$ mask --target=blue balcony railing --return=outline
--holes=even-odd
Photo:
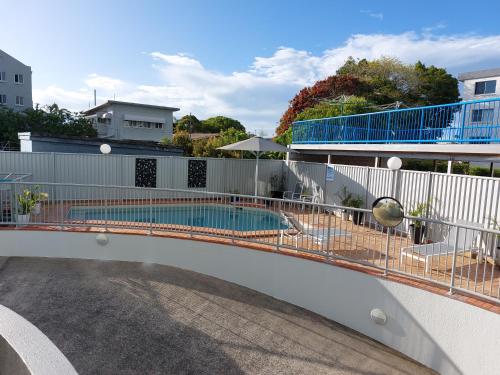
[[[404,109],[393,110],[355,115],[300,121],[294,122],[292,129],[292,144],[312,144],[389,143],[500,143],[500,98],[489,99]]]

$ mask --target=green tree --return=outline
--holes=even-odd
[[[350,75],[335,75],[316,82],[313,86],[304,88],[297,93],[294,98],[290,101],[289,106],[281,118],[280,123],[276,131],[277,136],[281,134],[287,130],[295,119],[297,115],[306,109],[313,106],[326,99],[334,99],[344,95],[350,96],[352,95],[363,96],[368,92],[369,87],[359,79]]]
[[[162,139],[160,143],[164,145],[171,145],[182,148],[184,156],[192,156],[193,150],[193,143],[190,134],[186,131],[181,130],[176,132],[175,132],[171,140],[167,138]]]
[[[371,61],[363,59],[357,61],[350,57],[343,66],[337,70],[337,75],[346,75],[356,77],[366,83],[370,89],[366,92],[365,96],[368,100],[378,104],[389,104],[397,101],[406,102],[413,102],[415,98],[415,93],[418,86],[418,76],[415,70],[414,66],[405,64],[394,58],[385,57]]]
[[[340,102],[321,102],[313,106],[306,109],[297,115],[295,121],[324,118],[363,113],[369,112],[374,109],[365,98],[361,97],[351,96]]]
[[[200,132],[209,133],[216,133],[227,130],[232,128],[241,131],[245,132],[245,127],[237,120],[228,117],[222,116],[215,116],[217,117],[212,117],[202,121],[202,126]]]
[[[175,131],[185,131],[189,133],[198,132],[202,125],[201,124],[200,120],[195,116],[190,114],[191,115],[186,115],[184,116],[175,123]]]
[[[415,65],[415,70],[417,74],[419,82],[417,98],[418,103],[424,105],[433,105],[457,102],[460,98],[459,97],[458,80],[442,68],[438,68],[432,65],[427,67],[419,61]]]
[[[458,81],[443,69],[432,65],[428,67],[420,62],[413,64],[404,64],[397,59],[385,57],[371,61],[364,59],[356,60],[351,57],[337,70],[336,75],[331,76],[299,91],[291,101],[289,106],[281,118],[279,126],[276,131],[278,135],[284,133],[300,114],[316,113],[321,114],[334,113],[335,109],[319,104],[326,100],[331,100],[343,95],[355,95],[366,99],[369,111],[377,111],[370,103],[380,106],[399,102],[405,106],[410,107],[457,102],[459,100]],[[442,128],[441,118],[453,118],[454,107],[437,109],[429,116],[430,120],[426,126],[432,128]],[[439,137],[441,131],[435,131],[432,136]],[[314,108],[310,112],[306,112],[310,108]]]
[[[86,137],[96,137],[97,133],[90,121],[78,113],[73,113],[65,109],[60,108],[55,104],[49,106],[41,107],[37,105],[32,109],[28,109],[23,112],[15,112],[7,108],[0,108],[0,142],[9,142],[13,145],[19,145],[17,133],[22,132],[29,131],[36,134],[49,135],[60,135]]]
[[[217,150],[217,148],[233,143],[241,141],[249,138],[248,133],[237,129],[232,128],[221,131],[218,136],[216,136],[206,139],[195,140],[193,147],[193,155],[200,157],[239,157],[240,153],[239,151],[225,151]]]
[[[379,104],[386,104],[398,101],[402,102],[409,106],[442,104],[455,102],[459,101],[458,80],[442,68],[438,68],[433,65],[428,67],[419,61],[414,64],[405,64],[394,58],[385,57],[371,61],[364,59],[355,61],[351,56],[337,71],[337,75],[343,75],[354,76],[366,82],[371,88],[366,97],[370,101]]]

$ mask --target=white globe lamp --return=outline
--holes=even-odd
[[[392,170],[399,170],[402,166],[402,160],[398,157],[391,157],[387,162],[388,168]]]
[[[100,147],[100,152],[105,155],[109,154],[111,151],[111,146],[108,144],[101,144]]]

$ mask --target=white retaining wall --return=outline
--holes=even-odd
[[[468,374],[475,375],[500,374],[500,361],[497,356],[500,345],[500,315],[442,296],[419,289],[343,268],[283,255],[212,243],[144,236],[118,235],[108,235],[109,243],[104,246],[96,244],[96,234],[88,233],[17,231],[1,231],[0,256],[36,256],[148,262],[174,266],[217,277],[255,290],[313,311],[367,335],[399,351],[443,374]],[[370,312],[374,307],[386,311],[389,320],[385,326],[377,325],[370,320]]]

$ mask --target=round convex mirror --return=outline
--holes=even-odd
[[[402,206],[400,202],[393,198],[389,197],[381,197],[374,202],[372,206],[372,213],[376,221],[382,225],[388,227],[394,227],[400,224],[404,217],[404,211]]]

